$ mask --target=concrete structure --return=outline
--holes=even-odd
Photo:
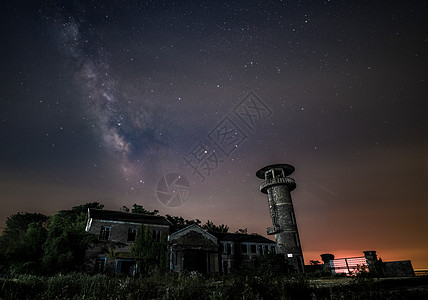
[[[170,239],[170,269],[175,272],[190,271],[196,271],[203,274],[211,274],[219,272],[218,240],[215,236],[209,233],[196,224],[194,224],[173,233]]]
[[[298,272],[304,272],[304,264],[302,252],[295,215],[290,192],[296,188],[295,180],[287,176],[294,172],[294,167],[287,164],[277,164],[267,166],[257,171],[256,176],[265,181],[260,186],[260,192],[268,195],[268,200],[273,227],[267,229],[267,235],[275,235],[277,246],[277,252],[283,254],[290,265]]]
[[[257,234],[223,233],[210,234],[198,225],[194,224],[173,233],[170,240],[170,266],[171,270],[176,272],[187,271],[197,271],[204,274],[222,273],[226,274],[236,269],[241,268],[253,269],[257,267],[260,257],[263,255],[276,252],[276,244],[275,242]]]
[[[131,248],[136,240],[138,228],[142,225],[149,231],[154,243],[168,241],[165,249],[168,248],[166,255],[168,259],[164,266],[174,272],[191,271],[196,271],[203,274],[228,273],[232,270],[240,267],[253,268],[257,267],[260,256],[272,252],[276,252],[276,242],[256,234],[244,234],[232,233],[212,234],[195,224],[189,226],[170,234],[171,223],[163,217],[159,216],[128,213],[116,211],[89,209],[87,218],[86,231],[97,238],[91,243],[86,251],[86,269],[90,272],[97,272],[120,273],[132,276],[136,274],[137,259],[131,255]]]
[[[90,271],[100,272],[121,273],[130,275],[134,275],[136,268],[136,259],[130,255],[132,245],[135,241],[138,228],[142,225],[148,227],[153,237],[154,241],[159,241],[163,239],[168,239],[171,223],[162,216],[146,215],[107,210],[88,209],[87,223],[85,230],[97,237],[96,241],[90,244],[86,252],[87,269]]]
[[[223,274],[226,274],[237,268],[245,268],[252,269],[257,268],[260,256],[270,253],[276,253],[276,244],[275,242],[260,235],[256,234],[228,233],[224,233],[222,234],[215,234],[219,241],[220,248],[219,253],[221,265],[221,270]]]
[[[322,254],[321,257],[324,263],[323,268],[324,270],[333,274],[345,274],[349,276],[357,274],[362,271],[369,272],[374,277],[411,277],[415,275],[410,260],[398,261],[382,262],[382,260],[377,257],[376,251],[369,250],[371,251],[363,251],[364,256],[359,257],[343,258],[335,259],[333,254]]]

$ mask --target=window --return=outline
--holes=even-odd
[[[262,255],[263,253],[263,249],[262,245],[258,245],[258,251],[259,255]]]
[[[265,245],[264,248],[264,254],[267,254],[269,252],[268,245]]]
[[[135,242],[134,241],[136,240],[136,236],[137,230],[136,228],[129,228],[128,231],[128,237],[127,241]]]
[[[299,266],[298,264],[299,270],[301,273],[304,269],[304,263],[303,258],[300,254],[298,257],[299,261]]]
[[[221,243],[222,245],[222,252],[225,253],[226,253],[226,243]]]
[[[98,272],[103,272],[105,270],[106,264],[106,257],[98,257],[97,259],[96,257],[95,266],[95,271]]]
[[[109,226],[101,226],[101,229],[99,239],[101,240],[105,240],[105,241],[109,240],[110,236],[111,227]]]
[[[271,179],[273,178],[273,174],[271,170],[267,171],[265,174],[265,178],[266,180]]]
[[[292,225],[296,225],[296,222],[294,212],[291,211],[290,214],[291,221]]]
[[[292,258],[293,256],[294,255],[290,253],[288,254],[287,255],[288,258]]]
[[[161,240],[161,234],[160,230],[155,229],[154,231],[153,229],[153,241],[160,242]]]
[[[227,249],[226,253],[227,255],[231,255],[232,253],[232,245],[229,243],[227,243],[226,246],[226,251]]]
[[[274,172],[274,177],[276,178],[280,178],[284,177],[284,174],[282,169],[275,169]]]
[[[256,245],[250,245],[250,252],[252,253],[256,253]]]
[[[272,253],[276,253],[276,247],[272,245],[271,247],[271,251]]]
[[[241,244],[241,253],[247,253],[248,249],[247,251],[247,245],[245,244]]]
[[[300,247],[300,243],[299,238],[297,233],[294,233],[294,237],[295,241],[297,247]]]

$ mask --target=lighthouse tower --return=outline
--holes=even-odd
[[[267,228],[267,235],[275,235],[277,247],[277,252],[283,254],[290,265],[298,272],[304,272],[304,265],[302,252],[295,215],[290,192],[296,188],[295,180],[287,176],[293,173],[295,168],[288,164],[276,164],[267,166],[257,171],[256,176],[264,180],[260,186],[260,191],[268,196],[268,200],[273,227]]]

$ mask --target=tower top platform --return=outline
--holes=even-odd
[[[284,171],[284,175],[287,176],[291,174],[295,171],[295,169],[292,165],[286,164],[272,164],[274,165],[269,165],[265,167],[262,168],[256,172],[256,176],[261,179],[265,179],[265,173],[270,170],[273,169],[283,169]]]

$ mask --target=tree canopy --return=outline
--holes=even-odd
[[[212,221],[208,220],[207,221],[202,227],[204,229],[210,233],[227,233],[229,229],[229,227],[228,226],[223,224],[219,225],[215,225]]]
[[[93,202],[73,207],[71,210],[63,210],[59,211],[50,217],[39,213],[35,213],[21,212],[8,217],[6,223],[6,227],[3,233],[0,237],[0,272],[15,274],[49,274],[79,270],[82,265],[85,252],[88,244],[94,237],[84,231],[88,207],[89,208],[103,209],[103,205],[97,202]]]

